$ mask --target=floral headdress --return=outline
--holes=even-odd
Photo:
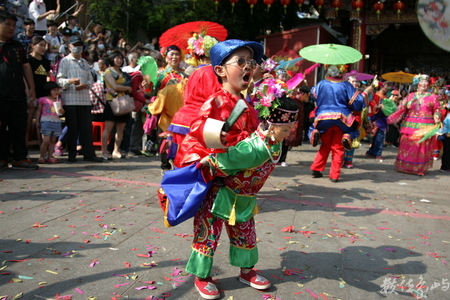
[[[415,75],[413,79],[413,85],[417,85],[420,81],[424,80],[429,81],[430,79],[429,75],[423,74],[417,74],[419,75]]]
[[[348,65],[325,65],[325,67],[327,70],[327,72],[331,77],[338,78],[342,77],[344,73],[346,73],[348,70]]]
[[[263,81],[254,91],[254,96],[256,100],[254,108],[258,111],[259,117],[268,121],[273,124],[284,124],[296,121],[298,111],[291,111],[279,108],[281,104],[280,98],[287,96],[297,84],[292,87],[293,83],[288,81],[287,83],[276,79],[268,78]],[[299,80],[296,77],[296,82]]]
[[[192,37],[187,40],[188,45],[187,49],[188,53],[192,56],[187,63],[196,66],[198,65],[198,61],[204,57],[210,57],[210,50],[214,45],[218,43],[218,40],[208,35],[194,33]]]

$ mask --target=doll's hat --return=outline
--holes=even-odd
[[[214,67],[223,63],[228,56],[229,56],[236,50],[243,47],[247,47],[251,49],[253,53],[253,57],[258,63],[262,57],[264,52],[263,47],[260,43],[248,41],[244,41],[235,39],[226,40],[218,43],[213,46],[210,51],[210,58],[212,66]]]

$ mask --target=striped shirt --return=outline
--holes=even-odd
[[[93,82],[93,79],[90,71],[90,67],[88,63],[85,59],[81,58],[78,61],[73,55],[68,55],[61,60],[58,71],[57,79],[58,83],[63,89],[62,95],[61,96],[63,105],[78,106],[91,106],[92,104],[90,100],[89,89],[85,89],[78,91],[75,89],[75,85],[69,83],[69,79],[74,78],[80,78],[80,84],[87,84],[91,86]]]

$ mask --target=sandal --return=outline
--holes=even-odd
[[[50,158],[46,160],[46,162],[52,164],[56,164],[60,162],[58,159],[54,158]]]

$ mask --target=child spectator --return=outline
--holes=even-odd
[[[62,130],[61,123],[59,116],[64,114],[64,110],[61,106],[61,103],[58,98],[61,93],[59,85],[55,82],[51,81],[46,83],[45,83],[43,88],[47,96],[38,99],[38,107],[36,120],[38,120],[37,125],[42,135],[42,143],[40,147],[40,157],[37,163],[60,163],[57,159],[53,157],[54,149],[58,136],[60,135]],[[47,155],[47,159],[45,159],[46,153]]]

